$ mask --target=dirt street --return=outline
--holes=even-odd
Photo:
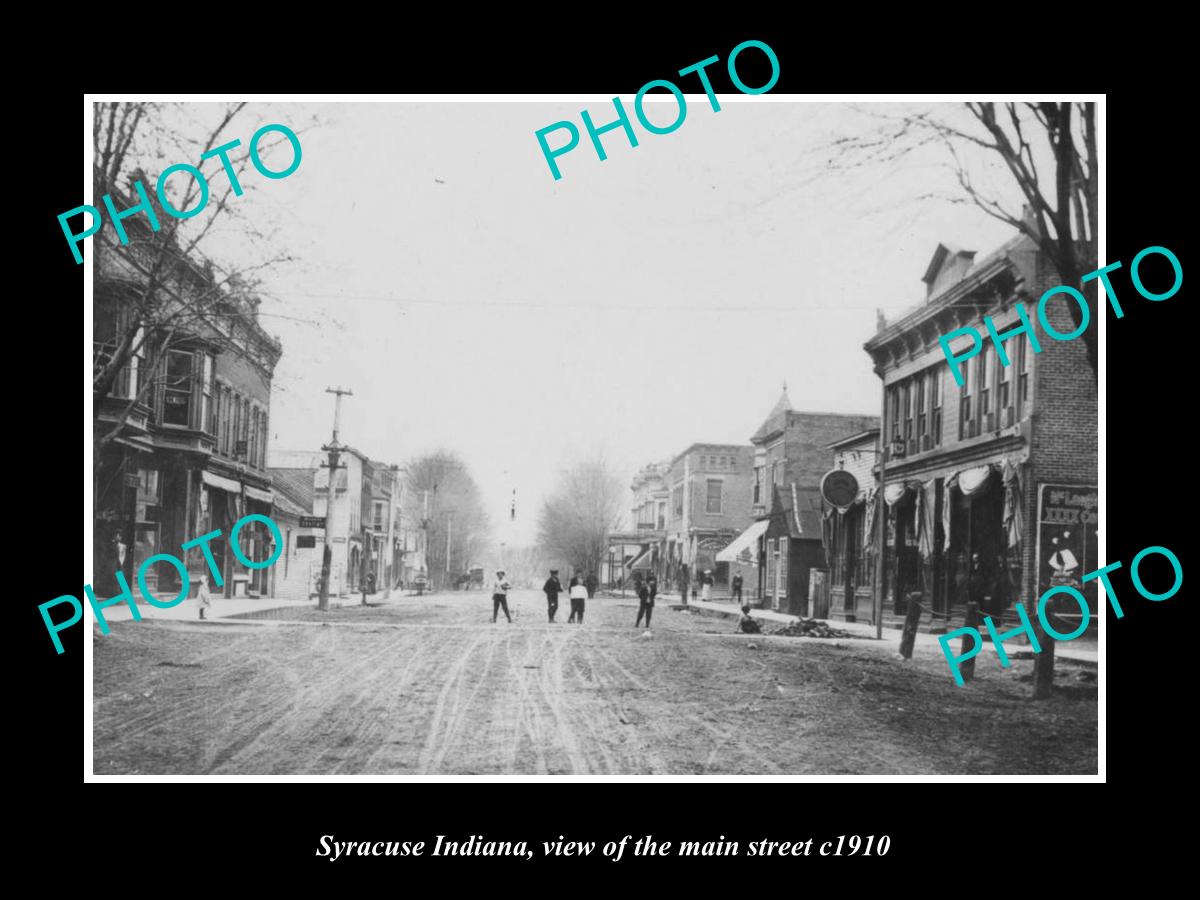
[[[957,689],[943,659],[926,654],[907,662],[860,641],[734,635],[733,621],[656,607],[652,638],[633,628],[636,603],[606,598],[589,601],[583,626],[568,625],[565,597],[554,625],[546,624],[544,596],[524,590],[510,599],[515,622],[491,624],[491,599],[481,591],[399,599],[378,608],[349,606],[323,613],[309,607],[255,615],[271,625],[154,621],[116,623],[110,636],[94,635],[94,761],[96,774],[703,774],[1095,773],[1098,712],[1094,674],[1060,664],[1057,695],[1044,703],[1029,700],[1031,662],[1018,662],[1007,672],[981,657],[976,682]]]

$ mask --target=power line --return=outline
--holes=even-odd
[[[499,302],[484,300],[448,300],[418,299],[390,296],[376,296],[361,294],[332,294],[285,291],[289,297],[305,297],[343,301],[391,302],[406,305],[464,306],[478,306],[500,308],[563,309],[594,309],[598,311],[622,310],[627,311],[657,311],[691,313],[696,312],[806,312],[826,310],[836,310],[873,311],[879,308],[878,304],[866,305],[846,304],[791,306],[711,305],[699,304],[695,305],[613,304],[606,303],[558,301],[553,302],[535,301],[521,301]],[[273,297],[279,302],[284,302],[277,297]]]

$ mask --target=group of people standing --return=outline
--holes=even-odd
[[[569,585],[570,613],[568,623],[582,624],[585,608],[585,603],[589,596],[587,585],[578,573],[571,580]],[[553,624],[558,607],[558,595],[564,591],[558,576],[558,569],[551,569],[549,577],[543,586],[543,590],[547,598],[548,621]]]
[[[568,623],[582,624],[586,601],[589,595],[587,587],[582,576],[576,575],[571,580],[568,588],[571,607]],[[504,570],[498,570],[492,586],[493,604],[493,623],[497,622],[499,610],[503,609],[507,620],[511,623],[512,619],[507,603],[507,595],[511,587]],[[547,597],[548,621],[553,624],[558,607],[558,597],[564,590],[559,579],[557,569],[552,569],[543,589]]]

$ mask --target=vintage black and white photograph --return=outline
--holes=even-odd
[[[1100,98],[1038,102],[707,94],[680,80],[685,93],[537,98],[91,99],[92,193],[63,225],[63,255],[80,259],[91,295],[91,594],[83,603],[90,685],[92,776],[492,777],[1097,775],[1099,622],[1107,601],[1092,573],[1101,566],[1097,318],[1101,179]],[[1169,264],[1147,258],[1145,281],[1169,281]]]

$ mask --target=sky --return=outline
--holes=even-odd
[[[1012,235],[1008,227],[969,205],[918,198],[955,186],[936,151],[925,152],[894,166],[828,172],[821,150],[831,139],[872,128],[870,111],[849,106],[721,96],[721,112],[713,112],[704,96],[689,96],[686,121],[671,135],[649,135],[633,119],[640,145],[633,149],[619,129],[603,136],[609,159],[598,160],[578,115],[586,107],[598,124],[611,120],[612,101],[455,103],[283,104],[248,111],[271,121],[304,123],[302,164],[294,173],[238,198],[241,216],[277,226],[275,241],[298,260],[267,272],[260,321],[284,343],[271,403],[271,447],[314,450],[330,438],[334,385],[352,389],[343,406],[341,439],[379,460],[398,463],[439,447],[460,453],[483,491],[500,541],[532,543],[541,500],[565,465],[601,454],[625,482],[644,464],[669,458],[695,442],[745,443],[777,401],[785,381],[795,409],[879,415],[879,382],[861,345],[875,333],[877,308],[890,318],[924,300],[921,276],[939,240],[986,253]],[[581,145],[557,160],[564,177],[554,180],[533,135],[560,119],[578,124]],[[236,240],[208,246],[208,255],[235,260],[243,249]],[[675,108],[647,103],[653,121],[669,122]],[[514,489],[518,517],[508,519]]]

